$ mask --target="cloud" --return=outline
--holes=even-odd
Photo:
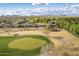
[[[28,12],[28,9],[13,9],[15,10],[11,9],[3,9],[1,10],[0,8],[0,15],[29,15],[30,12]]]
[[[48,3],[32,3],[32,5],[48,5]]]
[[[62,14],[66,15],[70,15],[74,14],[74,15],[78,14],[79,16],[79,8],[74,7],[79,5],[79,4],[73,4],[75,5],[71,4],[72,5],[68,4],[70,5],[66,5],[63,7],[51,7],[53,6],[49,7],[43,7],[29,8],[25,8],[11,9],[0,9],[0,15],[39,15],[43,14],[41,15],[47,14],[54,15],[58,15]]]
[[[70,7],[79,7],[79,4],[73,4],[75,5],[71,5]]]

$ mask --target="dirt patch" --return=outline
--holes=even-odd
[[[62,30],[59,29],[52,29],[53,32],[58,32]]]
[[[61,36],[54,36],[53,38],[61,40],[65,38]]]

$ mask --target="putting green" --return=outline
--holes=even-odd
[[[9,48],[17,49],[24,50],[31,50],[42,46],[47,43],[45,42],[47,41],[39,39],[35,38],[24,38],[26,39],[22,39],[11,41],[8,45]]]

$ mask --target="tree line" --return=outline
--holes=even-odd
[[[56,27],[57,26],[61,29],[65,29],[69,31],[78,35],[79,35],[79,17],[69,16],[0,16],[0,28],[6,28],[4,29],[9,28],[27,28],[27,25],[33,25],[37,26],[38,24],[42,24],[46,26],[47,27],[48,27],[47,25],[48,23],[50,27],[52,25],[54,24],[51,22],[55,22],[56,23]],[[53,27],[48,28],[50,29]],[[51,24],[51,25],[50,25],[50,24]]]

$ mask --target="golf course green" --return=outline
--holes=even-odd
[[[23,39],[15,40],[9,43],[8,46],[8,47],[16,49],[25,50],[30,50],[35,49],[44,45],[45,43],[46,45],[46,41],[44,40],[33,38],[27,38]]]
[[[42,47],[46,44],[50,42],[47,37],[39,35],[24,35],[22,36],[0,36],[0,56],[29,56],[40,55],[40,51]]]

